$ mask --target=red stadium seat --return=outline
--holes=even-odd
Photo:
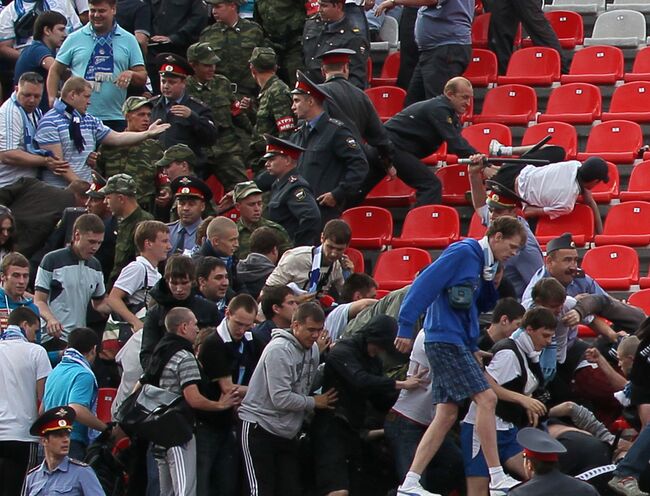
[[[633,67],[631,72],[624,74],[624,82],[639,81],[650,81],[650,47],[646,47],[639,51],[638,51],[634,61]]]
[[[488,44],[488,40],[490,17],[489,13],[479,15],[475,16],[472,26],[472,31],[471,35],[472,45],[475,48],[487,48]],[[516,49],[521,45],[522,37],[522,30],[520,23],[513,44]]]
[[[448,165],[437,170],[436,173],[442,184],[442,199],[444,204],[453,205],[468,205],[470,202],[467,197],[466,193],[470,190],[470,186],[467,165]]]
[[[481,153],[488,154],[489,142],[494,139],[506,146],[512,146],[512,137],[510,129],[506,125],[495,123],[486,123],[484,124],[476,124],[463,128],[461,132],[462,136],[475,148]],[[453,154],[448,154],[445,159],[448,164],[457,163],[458,157]]]
[[[486,87],[490,84],[497,82],[497,60],[496,56],[492,51],[475,47],[472,51],[472,56],[469,64],[463,75],[466,78],[471,82],[474,87]]]
[[[98,393],[97,400],[96,415],[102,422],[106,423],[111,422],[112,418],[111,412],[111,408],[112,404],[115,399],[117,392],[117,388],[99,388]]]
[[[577,50],[574,54],[569,73],[561,76],[560,80],[562,84],[574,82],[583,82],[595,84],[613,84],[617,81],[623,79],[624,67],[624,58],[622,50],[616,47],[600,45],[602,46],[592,46]]]
[[[614,163],[608,161],[609,183],[599,182],[592,190],[592,196],[597,203],[609,203],[614,199],[620,198],[620,179],[618,169]],[[581,202],[583,197],[578,197]]]
[[[230,219],[234,222],[237,222],[240,216],[239,210],[237,208],[233,208],[224,213],[220,216],[226,217]]]
[[[487,92],[483,103],[482,114],[473,116],[473,123],[495,122],[510,125],[519,125],[526,126],[529,122],[534,120],[537,112],[537,97],[534,89],[528,86],[511,84],[497,87],[492,89]]]
[[[393,178],[386,176],[369,192],[364,201],[365,205],[373,205],[385,207],[399,207],[411,205],[415,203],[415,189],[405,184],[402,180],[397,177]]]
[[[390,212],[382,207],[366,206],[361,206],[348,209],[342,213],[341,218],[350,225],[352,232],[352,239],[349,245],[355,248],[377,249],[381,249],[390,243],[393,231],[393,220]]]
[[[411,284],[417,273],[431,263],[431,258],[428,252],[418,248],[409,247],[407,248],[399,248],[383,252],[378,257],[374,272],[373,277],[378,284],[379,289],[386,290],[392,290],[399,289],[409,284]]]
[[[552,220],[546,216],[540,217],[536,229],[535,235],[540,245],[544,248],[549,241],[560,236],[566,232],[572,232],[573,240],[577,246],[583,246],[593,240],[595,227],[593,213],[590,207],[584,204],[576,204],[574,210],[569,214],[561,216]]]
[[[552,48],[536,46],[522,49],[515,51],[510,58],[505,76],[498,76],[497,81],[499,85],[508,84],[520,84],[534,86],[549,86],[560,79],[560,57],[558,52]]]
[[[584,41],[584,29],[582,16],[576,12],[570,11],[558,11],[545,12],[545,16],[558,37],[561,47],[567,49],[573,49],[578,45],[582,45]],[[532,45],[532,41],[529,37],[522,40],[522,46],[527,47]]]
[[[395,86],[396,84],[400,63],[400,51],[396,51],[388,54],[383,63],[380,76],[371,80],[371,87],[384,86]]]
[[[591,156],[598,156],[606,160],[617,164],[626,163],[633,163],[643,143],[643,138],[642,131],[639,124],[633,122],[620,120],[611,120],[613,121],[603,122],[593,127],[589,135],[585,151],[577,154],[578,160],[584,160]]]
[[[638,256],[635,250],[627,246],[615,245],[595,247],[587,251],[582,262],[582,267],[586,273],[590,275],[604,290],[628,290],[630,286],[638,283],[639,279],[639,263]]]
[[[386,121],[403,109],[406,92],[404,89],[394,86],[378,86],[380,87],[369,88],[365,90],[366,93],[372,102],[382,122]]]
[[[210,175],[210,176],[206,181],[206,183],[212,192],[215,203],[219,203],[225,193],[224,188],[222,184],[214,175]]]
[[[444,141],[435,152],[430,155],[426,157],[421,159],[424,164],[433,166],[437,166],[439,162],[445,160],[447,153],[447,145]]]
[[[609,112],[603,112],[602,119],[604,121],[619,119],[642,123],[650,122],[650,82],[641,81],[626,83],[616,88],[612,96]]]
[[[628,185],[628,190],[620,192],[620,201],[650,201],[650,161],[646,160],[646,161],[636,164],[632,170]]]
[[[348,247],[345,251],[345,253],[354,265],[354,273],[365,273],[365,262],[363,253],[359,250],[351,247]]]
[[[537,124],[527,128],[522,139],[522,146],[536,144],[546,136],[551,135],[552,137],[548,144],[562,146],[565,150],[566,154],[565,158],[568,160],[574,159],[577,153],[577,133],[575,127],[569,124],[562,122],[544,122],[546,123]]]
[[[628,301],[629,304],[637,307],[642,309],[647,315],[650,314],[650,289],[640,289],[642,290],[633,293],[629,296]],[[650,285],[650,277],[641,277],[639,281],[639,285],[643,288],[648,288]]]
[[[605,220],[602,234],[595,236],[595,245],[610,245],[643,246],[650,244],[650,203],[638,201],[632,201],[613,205],[610,209]]]
[[[554,88],[547,103],[546,112],[538,116],[537,122],[559,121],[574,124],[592,124],[594,120],[600,119],[601,115],[601,93],[598,87],[588,83],[571,83]]]
[[[487,229],[485,225],[484,226],[481,219],[475,211],[472,215],[470,222],[467,235],[466,237],[469,238],[480,239],[484,237]]]
[[[429,249],[434,248],[444,248],[460,238],[460,225],[459,214],[455,208],[441,205],[426,205],[412,209],[408,212],[405,218],[401,236],[392,240],[392,246],[396,248],[410,246]]]

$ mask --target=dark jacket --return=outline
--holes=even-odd
[[[142,366],[145,371],[151,355],[155,347],[166,331],[164,321],[169,310],[176,307],[185,307],[191,310],[197,319],[199,328],[219,325],[221,317],[216,304],[197,295],[193,291],[187,300],[177,300],[171,294],[165,279],[160,279],[148,293],[157,302],[148,311],[144,322],[140,360]]]
[[[229,280],[229,287],[226,296],[226,300],[230,300],[243,289],[238,277],[237,267],[239,260],[237,256],[233,255],[229,257],[214,248],[209,239],[206,239],[198,252],[193,255],[194,258],[209,256],[215,257],[221,259],[226,264]]]
[[[568,475],[561,473],[557,468],[548,473],[543,475],[535,475],[529,481],[519,485],[512,489],[507,493],[511,496],[545,496],[550,495],[565,496],[596,496],[599,494],[597,490],[586,482],[576,479]]]
[[[270,259],[263,255],[258,253],[250,253],[245,259],[238,262],[237,269],[238,278],[242,286],[242,291],[249,294],[257,299],[268,277],[275,267],[275,265]]]

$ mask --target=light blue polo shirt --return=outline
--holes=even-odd
[[[85,77],[87,67],[94,49],[95,41],[92,27],[89,22],[86,26],[68,36],[59,50],[56,60],[70,68],[74,76]],[[126,98],[127,91],[118,87],[112,82],[101,82],[100,92],[93,91],[90,104],[87,112],[103,121],[110,120],[124,120],[121,108]],[[112,40],[114,63],[113,77],[115,78],[122,72],[138,65],[144,65],[144,60],[135,36],[117,25]]]

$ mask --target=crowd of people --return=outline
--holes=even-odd
[[[604,160],[566,161],[562,147],[512,148],[490,143],[491,162],[462,137],[460,117],[472,103],[473,85],[462,76],[471,55],[472,0],[385,0],[370,10],[369,2],[325,0],[297,4],[289,0],[255,0],[252,20],[239,0],[160,0],[77,0],[73,2],[13,0],[0,10],[0,78],[4,100],[0,112],[0,496],[71,495],[372,496],[596,494],[647,495],[650,453],[648,361],[650,322],[642,310],[611,297],[581,268],[571,232],[550,240],[543,253],[526,219],[569,214],[579,199],[594,209],[597,231],[603,229],[591,189],[610,178]],[[378,283],[347,256],[352,228],[340,218],[344,209],[360,204],[379,181],[397,176],[416,190],[416,206],[441,203],[441,181],[423,161],[445,141],[449,152],[467,160],[473,208],[486,226],[485,237],[454,242],[409,285],[377,299]],[[371,29],[366,17],[401,10],[402,84],[408,88],[407,106],[383,124],[365,93]],[[535,43],[555,45],[535,2],[491,1],[493,39],[501,67],[511,55],[513,16],[520,16]],[[588,325],[598,336],[592,343],[579,339],[577,326]]]

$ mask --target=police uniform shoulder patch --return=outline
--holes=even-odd
[[[348,137],[347,139],[346,137],[346,142],[347,146],[354,149],[358,148],[358,145],[356,141],[353,137]]]
[[[330,118],[330,122],[335,124],[336,125],[340,127],[342,127],[345,125],[344,122],[343,122],[339,120],[334,118]]]
[[[206,104],[201,100],[190,95],[189,100],[199,104],[203,106],[206,106]]]
[[[294,198],[295,196],[296,200],[301,201],[305,199],[307,195],[304,189],[305,188],[298,188],[294,193]]]
[[[82,461],[76,460],[78,459],[69,458],[70,463],[80,466],[84,467],[88,467],[90,466],[86,463]]]
[[[448,124],[452,124],[453,120],[452,122],[452,117],[450,116],[448,116],[446,120]]]
[[[358,27],[354,26],[351,30],[352,32],[356,34],[360,32],[360,29]]]
[[[293,183],[297,181],[298,180],[298,176],[293,175],[289,177],[288,180],[289,183]]]

